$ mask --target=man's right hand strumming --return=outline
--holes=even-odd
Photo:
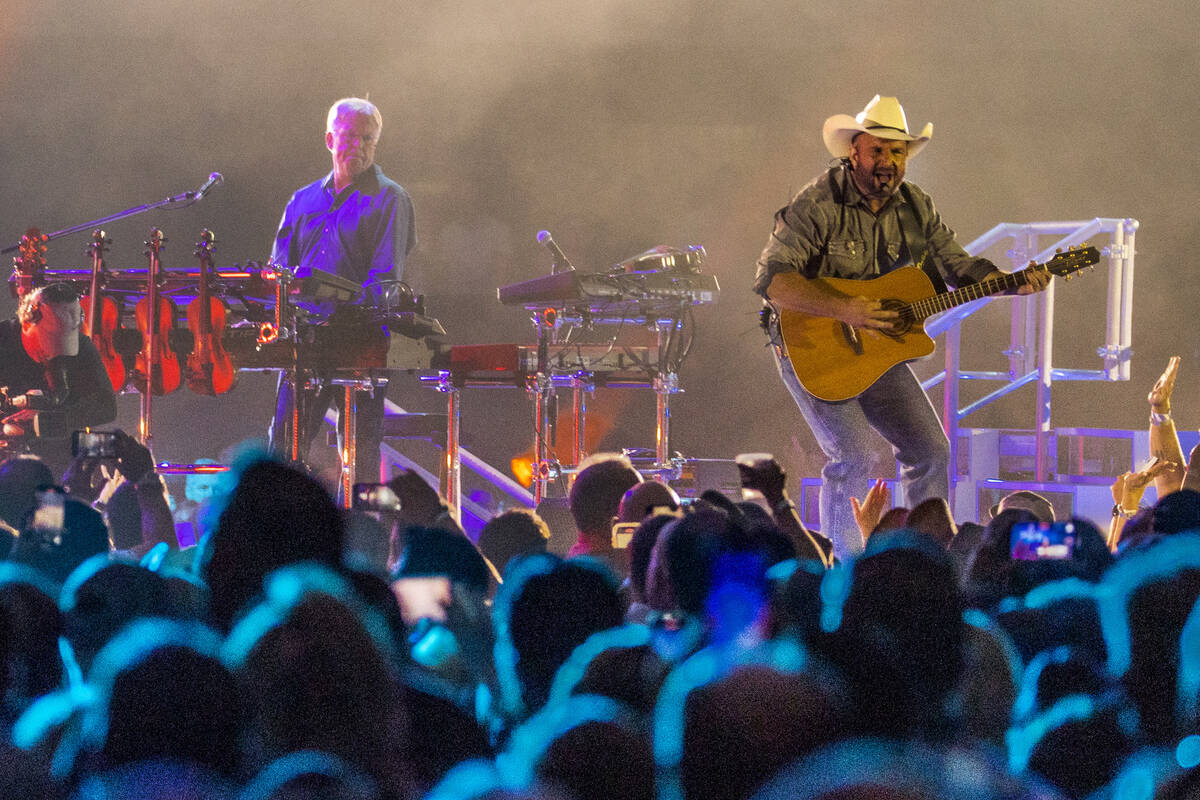
[[[849,296],[831,287],[823,281],[809,279],[796,272],[783,272],[775,275],[768,288],[770,301],[779,307],[797,311],[814,316],[827,317],[841,321],[854,328],[885,330],[892,328],[899,319],[899,312],[884,309],[883,301],[861,296]]]
[[[882,330],[890,330],[895,324],[899,318],[899,312],[885,309],[881,300],[857,296],[845,298],[842,311],[837,318],[846,323],[856,328],[864,328]]]

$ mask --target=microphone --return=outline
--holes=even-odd
[[[195,194],[194,199],[198,200],[203,198],[214,186],[222,184],[224,179],[220,172],[212,172],[206,181]]]
[[[58,407],[64,404],[70,395],[70,389],[66,367],[65,356],[61,356],[50,359],[46,366],[45,375],[47,379],[48,398],[54,407]]]
[[[546,247],[550,250],[554,257],[555,272],[558,272],[560,267],[568,271],[575,271],[575,267],[571,263],[565,254],[553,239],[549,231],[543,230],[537,234],[537,241]]]

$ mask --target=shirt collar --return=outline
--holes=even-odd
[[[347,186],[347,189],[354,189],[359,187],[368,181],[373,181],[378,182],[378,177],[380,169],[378,164],[373,164],[361,173]],[[336,194],[334,188],[334,172],[331,170],[323,180],[321,184],[323,189],[330,195]]]

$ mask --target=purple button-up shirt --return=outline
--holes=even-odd
[[[297,269],[298,276],[303,277],[312,269],[320,269],[365,285],[381,280],[402,279],[406,259],[416,243],[412,202],[407,190],[385,176],[377,165],[372,165],[340,193],[334,191],[332,173],[294,193],[285,209],[272,250],[272,260]]]

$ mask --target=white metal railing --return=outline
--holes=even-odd
[[[1100,218],[1085,221],[1001,223],[964,247],[970,254],[978,254],[1009,238],[1014,244],[1006,253],[1016,270],[1031,261],[1044,262],[1058,250],[1083,243],[1099,235],[1108,235],[1108,244],[1099,249],[1108,262],[1105,340],[1097,352],[1104,362],[1102,370],[1055,369],[1052,362],[1055,288],[1053,281],[1043,293],[1014,298],[1009,348],[1003,353],[1010,359],[1008,372],[970,371],[961,369],[961,322],[995,299],[987,298],[967,303],[930,320],[925,329],[933,337],[945,333],[945,369],[922,383],[926,390],[943,383],[943,423],[951,444],[950,477],[952,492],[955,484],[959,425],[964,417],[1031,382],[1036,382],[1036,481],[1045,481],[1048,475],[1049,441],[1051,434],[1051,388],[1053,380],[1085,380],[1126,381],[1130,375],[1135,236],[1139,223],[1134,219]],[[992,380],[1004,385],[971,404],[960,408],[959,382],[965,380]],[[1047,247],[1042,244],[1043,237],[1056,237]]]

